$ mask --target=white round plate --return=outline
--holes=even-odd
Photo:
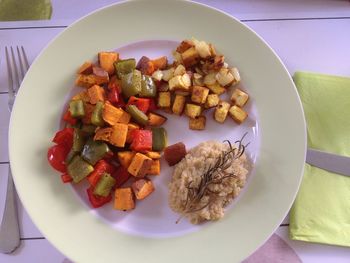
[[[184,1],[169,1],[151,0],[125,2],[104,8],[89,15],[70,26],[48,45],[32,65],[17,96],[10,122],[9,145],[11,166],[18,193],[31,218],[48,240],[75,262],[187,262],[195,258],[197,262],[240,262],[261,245],[274,231],[287,213],[294,199],[301,180],[305,157],[306,141],[305,124],[301,104],[291,78],[280,60],[267,44],[251,30],[229,15],[203,5]],[[240,69],[243,88],[249,92],[251,100],[247,107],[250,119],[239,127],[228,119],[223,126],[210,121],[206,131],[196,132],[187,129],[187,119],[171,117],[167,124],[170,143],[182,141],[189,147],[209,139],[239,139],[247,130],[251,144],[248,152],[254,163],[254,171],[244,191],[222,220],[196,227],[183,220],[179,224],[175,224],[177,217],[167,206],[167,183],[170,179],[171,169],[163,162],[162,174],[154,179],[157,191],[138,205],[134,211],[126,213],[113,210],[111,205],[95,210],[91,210],[86,200],[84,184],[70,187],[60,182],[59,174],[48,165],[46,153],[54,134],[59,128],[59,120],[68,97],[72,91],[76,70],[84,61],[94,59],[99,51],[117,49],[123,58],[145,55],[152,57],[164,54],[169,55],[176,42],[193,37],[215,44],[217,50],[225,56],[230,65],[235,65]]]

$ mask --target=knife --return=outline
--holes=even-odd
[[[309,164],[328,171],[346,176],[350,176],[350,157],[343,156],[326,152],[314,149],[309,148],[307,149],[306,162]]]

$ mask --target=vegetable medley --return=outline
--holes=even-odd
[[[211,44],[193,39],[183,41],[173,53],[174,61],[170,65],[166,56],[154,59],[143,56],[138,62],[133,58],[121,59],[117,52],[99,52],[97,63],[85,62],[78,70],[75,84],[85,89],[72,97],[62,119],[66,127],[57,132],[52,141],[56,144],[48,149],[48,160],[52,167],[62,173],[61,179],[65,183],[78,183],[86,179],[90,185],[86,192],[93,208],[100,207],[114,199],[114,208],[118,210],[130,210],[135,208],[135,200],[142,200],[151,194],[155,189],[149,176],[160,175],[160,160],[163,150],[165,159],[169,165],[174,165],[186,155],[185,145],[180,143],[167,147],[167,132],[162,126],[168,119],[156,111],[161,110],[180,116],[184,112],[189,118],[189,128],[195,130],[204,130],[206,122],[205,111],[214,108],[214,120],[223,124],[228,114],[238,125],[248,117],[243,108],[249,97],[247,93],[237,88],[233,91],[230,102],[221,100],[220,95],[226,92],[231,85],[237,84],[240,80],[237,68],[229,68],[222,55],[218,55]]]

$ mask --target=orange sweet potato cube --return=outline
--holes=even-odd
[[[120,165],[127,169],[129,166],[132,160],[135,155],[135,152],[131,151],[120,151],[122,152],[118,152],[117,154]]]
[[[109,142],[113,145],[119,147],[123,147],[125,146],[127,133],[128,128],[127,124],[117,123],[111,128],[113,129],[111,134]]]
[[[160,160],[158,159],[156,160],[152,160],[151,166],[149,168],[147,172],[147,175],[160,175]]]
[[[122,117],[124,111],[121,109],[114,106],[110,103],[107,101],[104,105],[102,116],[105,122],[106,122],[112,126],[118,123],[120,118]]]
[[[115,52],[99,52],[98,55],[99,63],[101,67],[102,68],[106,71],[107,71],[109,75],[112,75],[114,72],[114,62],[118,61],[119,57],[119,53]]]
[[[132,190],[130,187],[126,187],[128,188],[117,188],[115,191],[114,209],[119,210],[125,211],[134,209],[135,208],[135,204],[134,197]]]
[[[128,168],[128,172],[134,176],[137,177],[144,177],[147,173],[152,163],[152,159],[143,154],[139,153],[136,153],[131,162]]]
[[[89,96],[89,100],[91,104],[95,104],[100,101],[104,101],[105,99],[105,92],[103,88],[101,86],[97,85],[94,85],[87,90]]]
[[[155,189],[153,184],[152,181],[145,179],[139,179],[134,182],[131,187],[135,195],[137,200],[142,200],[144,199],[152,193]]]

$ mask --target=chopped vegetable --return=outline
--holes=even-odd
[[[151,60],[151,61],[153,64],[155,70],[161,70],[166,68],[168,63],[168,61],[166,56],[161,56],[163,57],[160,57],[156,59]]]
[[[70,149],[72,147],[73,143],[73,137],[74,129],[72,128],[64,128],[56,133],[52,141],[53,142],[57,144],[62,144],[66,146],[66,147]]]
[[[69,109],[70,113],[73,118],[80,118],[84,117],[85,113],[84,106],[84,104],[82,100],[73,100],[75,101],[71,101],[69,105]]]
[[[185,109],[185,113],[188,117],[192,118],[196,118],[196,117],[200,116],[202,111],[201,106],[193,104],[187,103]]]
[[[146,115],[134,105],[128,105],[126,108],[127,111],[136,122],[142,125],[147,125],[148,121],[148,119],[147,115]]]
[[[112,127],[113,130],[110,137],[110,143],[115,146],[119,147],[123,147],[125,146],[128,129],[128,124],[118,123]]]
[[[133,71],[129,73],[122,76],[122,92],[126,99],[132,96],[137,95],[141,92],[141,80],[142,76],[140,71],[136,70],[133,70]]]
[[[91,186],[95,187],[103,173],[113,174],[115,170],[115,167],[106,161],[102,159],[103,160],[98,161],[94,167],[94,171],[92,173],[91,172],[87,178]]]
[[[136,60],[134,59],[128,59],[124,60],[120,60],[114,63],[115,70],[117,75],[119,79],[122,79],[122,76],[132,72],[136,67]]]
[[[124,183],[128,181],[128,180],[131,176],[128,172],[126,167],[121,166],[117,168],[117,169],[112,175],[116,180],[116,182],[115,187],[117,188],[121,187]]]
[[[135,152],[131,151],[120,151],[122,152],[118,152],[117,154],[119,162],[124,168],[128,168],[132,160],[135,155]]]
[[[149,152],[146,152],[146,156],[147,156],[152,159],[160,159],[161,157],[161,156],[160,152],[151,151],[147,151]]]
[[[159,114],[153,113],[154,112],[150,112],[147,114],[148,118],[148,124],[149,126],[158,127],[164,124],[167,120],[167,118],[166,117]]]
[[[153,127],[152,130],[152,150],[155,151],[162,151],[167,145],[167,133],[165,129],[161,127]]]
[[[207,98],[207,102],[206,100],[204,107],[208,109],[209,108],[216,107],[218,104],[220,100],[219,96],[216,94],[209,94]]]
[[[128,129],[127,134],[126,143],[132,143],[133,135],[134,134],[132,134],[134,130],[136,130],[140,128],[139,125],[138,125],[134,123],[128,123]]]
[[[214,114],[214,118],[217,122],[222,123],[225,121],[230,107],[230,105],[229,103],[224,101],[220,101],[218,105],[216,106]]]
[[[147,175],[159,175],[160,173],[160,161],[159,159],[157,160],[152,160],[151,166],[150,167],[147,172]]]
[[[131,146],[130,144],[130,148],[134,151],[138,152],[142,152],[151,151],[152,149],[152,131],[148,130],[135,130],[133,133],[133,140]]]
[[[104,105],[102,115],[103,120],[112,126],[118,123],[119,119],[121,118],[123,114],[123,110],[119,108],[113,106],[111,103],[107,102]]]
[[[75,152],[72,148],[67,155],[65,159],[65,165],[68,165],[72,160],[75,156],[79,154],[80,153],[76,151]]]
[[[136,68],[141,71],[142,74],[148,75],[152,75],[152,74],[155,70],[154,66],[152,62],[148,57],[144,56],[143,55],[137,64]]]
[[[79,183],[81,181],[91,173],[94,169],[92,165],[91,165],[87,162],[83,160],[81,156],[77,155],[76,155],[68,165],[67,167],[67,171],[69,175],[73,178],[73,182],[75,183]]]
[[[248,114],[241,108],[239,106],[233,105],[229,110],[229,114],[236,123],[241,124],[248,116]]]
[[[81,130],[86,136],[90,136],[94,134],[96,130],[96,126],[88,124],[83,124],[81,128]]]
[[[128,101],[127,106],[130,105],[134,105],[140,110],[144,113],[147,113],[148,109],[149,111],[150,103],[150,99],[146,98],[138,98],[134,96],[131,96]]]
[[[93,138],[94,140],[98,141],[102,141],[109,142],[111,134],[112,134],[113,130],[111,127],[107,127],[109,128],[99,128],[97,129],[95,134]]]
[[[61,179],[63,183],[68,183],[73,181],[73,178],[69,175],[65,173],[66,174],[62,174],[61,177]]]
[[[68,154],[70,149],[66,147],[66,146],[62,144],[58,144],[53,146],[48,149],[47,157],[50,164],[53,168],[60,172],[65,173],[66,171],[66,169],[65,160]]]
[[[84,105],[85,116],[81,119],[84,124],[91,124],[91,119],[93,112],[95,108],[95,105],[93,105],[89,103],[85,102]]]
[[[86,62],[84,62],[80,67],[77,72],[79,74],[90,74],[94,71],[92,71],[93,66],[92,62],[88,61]]]
[[[116,179],[112,177],[109,173],[103,173],[101,176],[94,189],[94,194],[100,196],[106,197],[110,194],[112,189],[116,183]]]
[[[94,209],[100,207],[109,202],[112,200],[112,195],[106,196],[108,197],[97,196],[93,194],[94,190],[93,186],[91,186],[91,187],[87,189],[88,198],[90,202]]]
[[[73,118],[71,114],[69,108],[64,115],[63,118],[64,121],[72,125],[74,125],[79,121],[75,118]]]
[[[102,126],[104,125],[103,114],[104,105],[103,102],[97,102],[91,116],[91,123],[96,126]]]
[[[99,52],[98,55],[99,63],[101,67],[102,68],[107,71],[109,75],[112,75],[114,72],[114,64],[119,58],[119,54],[116,52]]]
[[[87,90],[89,97],[89,102],[94,105],[95,104],[100,101],[104,101],[105,99],[105,92],[103,88],[101,86],[97,85],[94,85]]]
[[[183,63],[185,66],[187,68],[191,66],[192,66],[197,63],[199,59],[199,55],[195,47],[192,47],[188,49],[181,54],[182,59]]]
[[[92,165],[94,165],[107,154],[110,150],[107,144],[101,141],[94,141],[93,139],[89,139],[84,146],[81,155],[83,159]]]
[[[133,193],[131,188],[129,187],[127,188],[117,188],[115,191],[115,196],[114,209],[119,210],[125,211],[134,209],[135,207],[135,203]]]
[[[117,89],[117,88],[114,87],[110,89],[107,95],[107,98],[109,102],[115,105],[116,104],[119,102],[120,102],[120,95]]]
[[[133,183],[131,187],[136,197],[136,199],[141,200],[145,199],[148,196],[155,190],[153,183],[149,180],[145,179],[138,179]]]
[[[143,154],[139,153],[136,153],[131,162],[128,168],[128,172],[132,175],[136,177],[144,177],[147,173],[147,172],[150,167],[152,163],[152,159]]]
[[[89,94],[88,94],[87,90],[83,90],[85,91],[82,91],[72,97],[71,100],[82,100],[84,102],[89,102],[90,100]]]
[[[195,118],[189,118],[189,128],[192,130],[203,130],[205,129],[206,121],[206,117],[204,116],[199,116]]]
[[[141,90],[139,94],[142,97],[155,97],[157,92],[157,89],[155,84],[153,80],[150,76],[146,76],[144,75],[142,76],[141,85]]]
[[[194,86],[192,90],[192,94],[191,99],[194,103],[203,104],[206,102],[208,94],[209,94],[209,89],[204,87],[198,86]]]
[[[171,96],[170,92],[159,92],[158,98],[158,102],[157,106],[160,108],[168,108],[166,109],[170,108],[171,104]]]
[[[243,91],[238,88],[236,88],[233,92],[231,97],[231,101],[236,105],[242,108],[247,102],[249,98],[249,95]]]
[[[182,160],[186,155],[186,149],[185,145],[181,142],[174,144],[165,148],[164,151],[164,156],[166,161],[168,162],[169,166],[172,166],[176,164]]]
[[[130,122],[131,116],[129,113],[123,110],[122,109],[122,114],[118,121],[118,123],[128,124]]]
[[[79,129],[75,128],[74,130],[73,143],[72,150],[76,152],[80,152],[84,146],[85,140],[83,132]]]
[[[186,98],[185,96],[180,95],[176,95],[174,101],[174,102],[172,106],[172,112],[177,115],[181,115],[185,106]]]

